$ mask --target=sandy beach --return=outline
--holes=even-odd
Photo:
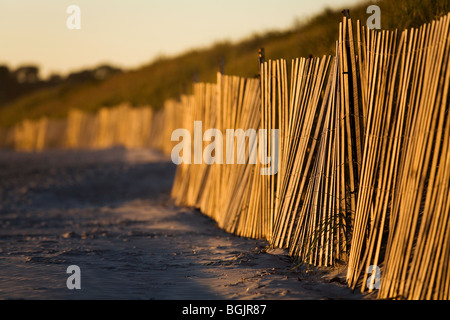
[[[357,292],[353,293],[345,284],[345,266],[330,271],[304,267],[295,268],[292,260],[283,249],[270,249],[265,241],[237,237],[220,230],[212,220],[193,209],[176,207],[169,196],[176,167],[166,156],[152,150],[130,150],[115,148],[101,151],[48,151],[41,153],[0,152],[0,299],[154,299],[158,300],[235,299],[368,299]],[[81,271],[81,290],[68,290],[66,268],[71,265],[78,265]]]

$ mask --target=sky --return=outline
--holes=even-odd
[[[22,65],[31,64],[39,66],[41,74],[44,78],[53,73],[65,75],[72,71],[76,71],[97,66],[102,63],[107,63],[123,68],[135,68],[150,62],[155,58],[162,55],[174,55],[190,49],[208,46],[219,41],[237,41],[253,34],[271,30],[285,30],[292,26],[295,19],[304,19],[310,17],[328,7],[333,8],[353,5],[361,0],[69,0],[0,0],[0,66],[5,64],[12,68],[16,68]],[[65,11],[71,4],[80,7],[81,29],[69,29],[65,23],[71,15]]]

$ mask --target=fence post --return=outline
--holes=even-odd
[[[350,10],[348,9],[344,9],[342,12],[343,15],[348,19],[350,19],[350,13],[349,15]]]
[[[259,70],[259,74],[261,74],[261,64],[265,62],[265,50],[264,48],[260,48],[259,50],[258,57],[259,67],[258,65],[259,69],[257,70]]]

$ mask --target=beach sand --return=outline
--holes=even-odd
[[[170,191],[176,167],[169,158],[155,151],[115,148],[101,151],[48,151],[40,153],[22,153],[0,150],[0,299],[154,299],[158,300],[239,299],[369,299],[358,292],[353,293],[345,284],[345,265],[331,270],[303,266],[296,268],[284,249],[269,249],[267,241],[237,237],[220,230],[215,222],[193,209],[176,207],[170,199]],[[66,285],[67,269],[71,265],[78,265],[81,271],[81,290],[69,290]]]

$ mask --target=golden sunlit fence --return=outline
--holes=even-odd
[[[39,151],[51,148],[75,148],[98,149],[116,146],[122,146],[130,148],[137,148],[148,147],[152,145],[151,132],[154,111],[149,107],[132,108],[125,103],[114,108],[103,108],[94,114],[84,112],[77,110],[72,110],[67,118],[58,120],[43,118],[36,120],[25,120],[8,130],[2,130],[0,142],[3,146],[10,147],[20,151]]]
[[[353,219],[356,208],[357,188],[362,149],[363,127],[362,107],[350,21],[345,20],[341,28],[341,40],[338,44],[338,57],[308,58],[294,59],[289,73],[286,60],[269,61],[261,64],[261,79],[246,79],[218,74],[217,84],[194,84],[194,95],[183,97],[178,108],[180,117],[184,119],[183,128],[190,128],[190,146],[195,144],[194,120],[202,122],[223,132],[227,129],[260,130],[268,136],[266,145],[249,139],[241,145],[234,136],[222,136],[220,146],[231,146],[238,155],[243,148],[246,163],[228,163],[207,165],[198,161],[191,164],[183,164],[178,167],[172,193],[177,204],[197,207],[217,221],[221,228],[239,235],[267,239],[273,246],[288,248],[290,253],[301,261],[321,266],[333,265],[337,260],[347,261]],[[277,156],[278,167],[273,174],[263,175],[260,170],[268,168],[259,157],[256,163],[250,163],[251,153],[266,154],[273,164]],[[276,137],[274,129],[278,130]]]
[[[197,208],[216,221],[223,230],[242,236],[265,239],[274,247],[286,248],[297,261],[318,266],[347,265],[347,282],[350,287],[371,291],[379,287],[379,298],[418,299],[448,299],[450,294],[450,203],[448,199],[450,180],[450,117],[449,113],[450,61],[450,15],[420,27],[402,32],[370,30],[346,18],[340,23],[335,56],[295,59],[289,64],[284,59],[265,61],[260,65],[260,78],[251,79],[219,74],[216,83],[194,83],[192,93],[166,102],[163,109],[156,112],[148,107],[134,108],[124,105],[90,114],[73,110],[66,120],[26,120],[9,130],[0,130],[0,144],[22,150],[40,150],[51,147],[80,148],[104,148],[116,145],[158,148],[169,156],[182,139],[189,148],[180,148],[173,159],[184,160],[177,168],[171,195],[177,204]],[[371,273],[367,270],[380,270],[380,283]]]
[[[191,136],[191,146],[196,143],[195,139],[199,139],[200,152],[192,155],[192,164],[182,164],[178,166],[174,183],[172,194],[178,204],[193,206],[199,208],[207,215],[216,220],[221,228],[237,234],[261,238],[270,235],[270,231],[263,228],[268,224],[261,222],[268,217],[259,215],[260,208],[259,183],[254,167],[246,161],[256,154],[257,142],[249,137],[245,143],[240,143],[235,137],[236,132],[242,133],[245,140],[245,133],[238,130],[254,130],[254,138],[260,123],[260,84],[258,79],[247,79],[219,74],[217,84],[195,84],[193,96],[182,96],[179,109],[183,111],[180,115],[184,119],[183,128],[190,128]],[[216,149],[210,153],[207,146],[203,152],[202,140],[209,129],[216,129],[214,138],[209,136],[208,140],[213,141]],[[202,128],[193,128],[194,121],[201,123]],[[210,157],[215,159],[211,165],[205,161]],[[232,135],[226,134],[228,130],[234,130]],[[240,159],[239,154],[245,155],[245,159]]]
[[[251,103],[255,119],[259,117],[261,121],[250,124],[235,116],[248,105],[228,96],[240,97],[244,95],[228,76],[218,76],[215,126],[222,128],[239,128],[279,129],[279,169],[276,175],[260,176],[261,163],[238,165],[207,165],[186,164],[179,167],[172,194],[179,204],[197,207],[217,221],[220,227],[239,235],[268,239],[272,246],[285,248],[300,261],[325,267],[342,261],[348,264],[347,280],[351,287],[372,290],[378,286],[366,280],[377,280],[368,270],[375,266],[381,269],[380,298],[448,299],[450,290],[450,275],[448,263],[450,256],[450,203],[447,196],[450,182],[449,129],[449,15],[438,21],[400,33],[396,31],[372,31],[345,18],[340,25],[335,57],[293,59],[289,69],[285,60],[266,61],[261,66],[260,102]],[[185,110],[190,110],[189,126],[196,120],[206,121],[191,115],[214,114],[200,111],[204,105],[201,91],[196,91]],[[269,138],[265,150],[270,157],[275,154]]]
[[[437,299],[448,299],[450,291],[450,272],[449,268],[450,254],[450,203],[448,199],[450,179],[450,154],[449,143],[450,131],[449,104],[450,66],[449,15],[416,29],[406,30],[399,35],[395,32],[371,32],[360,27],[358,31],[364,102],[368,111],[366,138],[359,195],[348,272],[348,283],[354,288],[362,277],[362,290],[366,288],[367,268],[372,265],[382,265],[379,298]]]

